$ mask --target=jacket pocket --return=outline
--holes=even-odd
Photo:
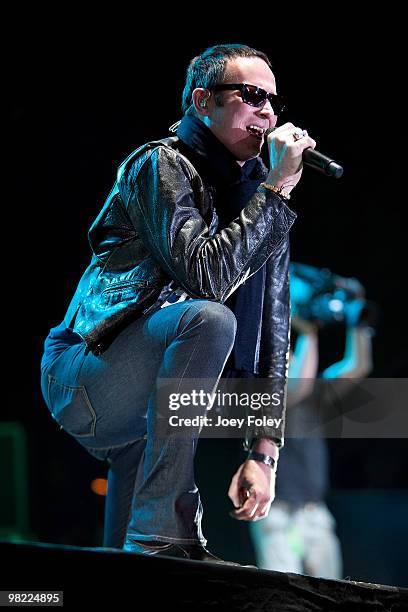
[[[55,377],[48,375],[48,406],[53,417],[61,427],[68,433],[77,437],[91,437],[95,436],[96,414],[92,406],[84,386],[69,386],[58,382]]]
[[[101,298],[102,303],[105,307],[110,306],[114,306],[122,302],[126,302],[139,301],[142,295],[146,291],[149,286],[149,282],[140,280],[138,281],[113,283],[102,291]]]

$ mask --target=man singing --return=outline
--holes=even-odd
[[[316,145],[306,132],[288,122],[273,130],[283,107],[267,55],[248,46],[227,44],[210,48],[189,63],[182,104],[184,115],[174,136],[145,144],[129,156],[119,168],[116,183],[88,233],[93,257],[84,273],[61,324],[49,332],[42,362],[42,389],[47,406],[58,423],[93,455],[110,463],[104,545],[140,553],[222,562],[209,552],[201,528],[202,509],[192,467],[198,438],[159,437],[156,428],[158,380],[206,379],[212,390],[227,367],[237,376],[271,378],[285,384],[289,337],[289,231],[296,215],[287,207],[291,192],[302,176],[302,150]],[[233,514],[237,520],[255,521],[267,515],[274,496],[275,471],[283,433],[261,425],[246,432],[247,458],[233,476],[228,493],[235,507]],[[269,171],[259,157],[265,141],[269,149]]]

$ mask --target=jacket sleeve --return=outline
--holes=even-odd
[[[273,426],[264,425],[248,427],[245,438],[245,448],[249,449],[254,438],[273,438],[278,446],[283,446],[283,439],[285,423],[287,377],[288,368],[290,337],[290,301],[289,264],[290,256],[289,237],[285,236],[278,248],[268,261],[266,265],[266,275],[259,363],[259,378],[257,382],[262,387],[262,391],[279,398],[279,405],[263,407],[259,416],[275,420]]]
[[[118,188],[131,220],[146,246],[167,274],[174,280],[192,297],[207,298],[223,302],[247,277],[255,273],[267,260],[288,232],[296,216],[285,204],[282,199],[271,191],[259,188],[236,219],[228,227],[211,236],[209,229],[200,212],[203,195],[202,181],[189,161],[176,151],[166,146],[158,146],[147,153],[142,161],[135,162],[123,171],[118,181]]]
[[[260,377],[279,379],[287,379],[288,363],[290,332],[290,292],[289,271],[290,253],[289,236],[285,236],[274,255],[267,261],[263,315],[259,368]]]

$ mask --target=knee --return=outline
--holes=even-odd
[[[197,316],[204,327],[207,335],[212,335],[220,339],[229,340],[233,344],[235,337],[237,326],[236,318],[232,311],[226,306],[220,303],[206,300],[195,301],[194,306]]]

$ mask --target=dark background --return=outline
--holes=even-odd
[[[39,392],[39,366],[43,341],[50,327],[59,323],[90,254],[86,232],[112,186],[118,164],[135,148],[148,140],[167,136],[167,127],[180,118],[180,101],[187,62],[208,46],[223,42],[241,42],[264,50],[271,59],[280,93],[286,97],[290,111],[286,119],[308,130],[317,141],[317,149],[336,158],[345,168],[343,179],[335,181],[307,168],[291,202],[299,217],[291,233],[292,259],[358,278],[366,288],[367,296],[379,306],[381,316],[374,342],[374,377],[401,377],[407,375],[404,262],[406,245],[404,169],[401,145],[405,137],[396,109],[398,94],[393,76],[394,53],[383,36],[391,32],[386,18],[375,23],[327,15],[324,25],[307,24],[298,17],[268,21],[265,6],[250,15],[244,12],[239,19],[228,19],[225,26],[191,16],[191,27],[182,26],[178,13],[162,19],[159,27],[155,19],[118,12],[105,15],[107,24],[68,15],[46,28],[27,28],[16,38],[10,62],[11,106],[6,125],[12,129],[12,141],[7,156],[11,164],[10,194],[5,197],[3,223],[6,312],[3,322],[6,332],[6,396],[4,420],[22,423],[27,437],[30,537],[43,541],[83,545],[101,544],[103,500],[90,491],[90,480],[106,474],[106,467],[92,458],[52,423]],[[345,575],[364,580],[402,585],[401,555],[408,542],[403,516],[407,501],[407,440],[388,440],[347,440],[331,442],[331,507],[337,517],[345,555]],[[199,453],[198,477],[206,506],[206,528],[212,550],[227,557],[247,561],[252,555],[246,527],[229,519],[226,493],[231,475],[244,456],[237,440],[224,445],[204,440]],[[340,358],[343,348],[341,332],[331,337],[322,337],[322,362]]]

